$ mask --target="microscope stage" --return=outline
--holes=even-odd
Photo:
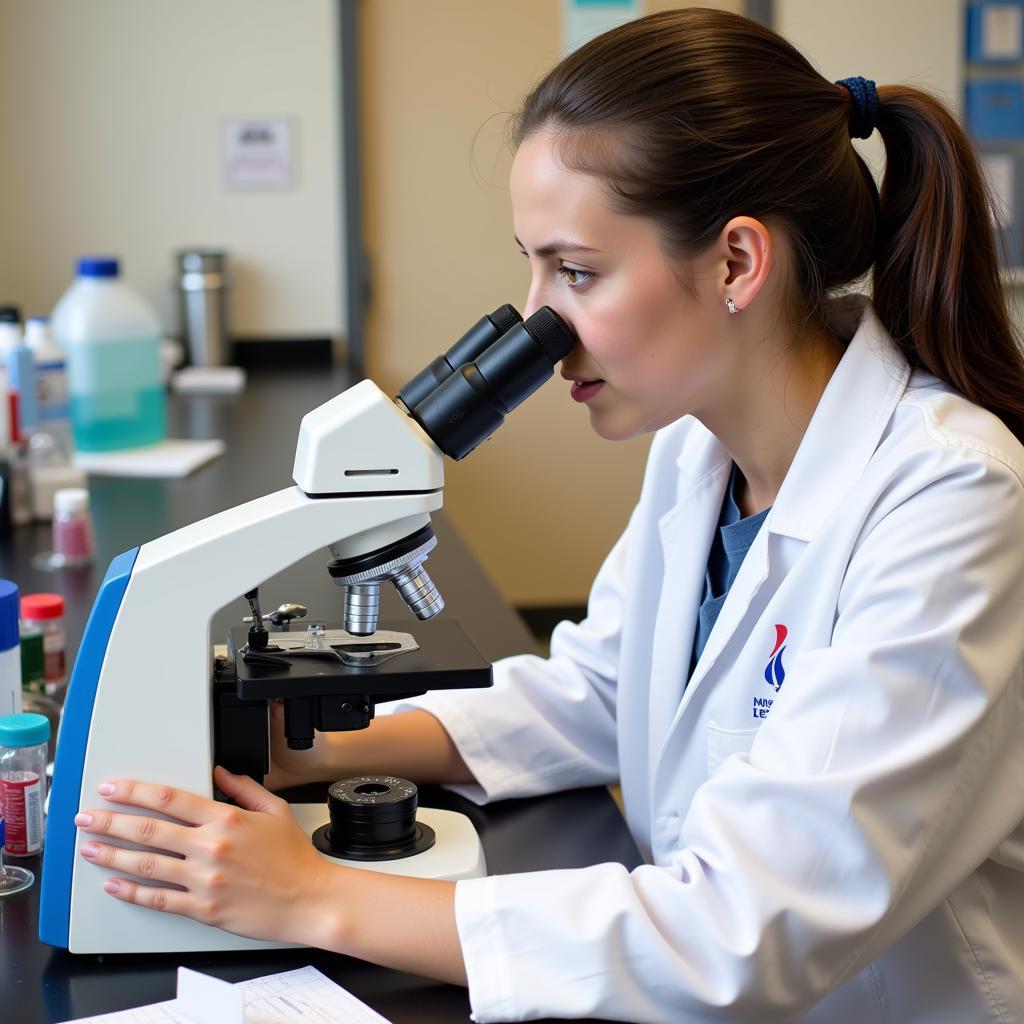
[[[456,623],[449,620],[429,620],[425,622],[380,623],[380,629],[411,633],[419,649],[400,653],[377,664],[352,666],[330,658],[305,656],[286,659],[285,664],[269,664],[245,658],[241,652],[247,641],[248,631],[243,625],[230,630],[229,650],[235,652],[233,660],[237,681],[236,694],[243,700],[327,696],[342,693],[364,693],[377,696],[419,693],[434,689],[480,688],[492,685],[491,667]],[[288,635],[300,639],[306,629],[292,629]],[[372,642],[372,637],[354,639]]]

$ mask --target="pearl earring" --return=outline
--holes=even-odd
[[[726,306],[729,314],[732,315],[736,314],[739,311],[734,301],[731,297],[727,297],[725,301]]]

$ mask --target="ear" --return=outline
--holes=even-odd
[[[766,281],[773,262],[772,239],[768,229],[761,221],[743,216],[734,218],[727,223],[721,232],[722,250],[725,258],[721,282],[723,307],[727,299],[732,299],[737,310],[747,309],[755,299]]]

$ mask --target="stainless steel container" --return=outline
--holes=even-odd
[[[182,331],[188,362],[196,366],[223,366],[230,358],[228,295],[230,283],[227,270],[227,255],[223,250],[191,249],[177,252],[178,277]]]

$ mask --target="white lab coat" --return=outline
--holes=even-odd
[[[629,827],[649,863],[631,872],[616,864],[458,882],[455,908],[476,1021],[588,1016],[639,1022],[714,1021],[965,1024],[1024,1021],[1024,451],[1000,422],[924,374],[913,374],[863,298],[836,304],[837,325],[851,342],[817,409],[767,521],[750,549],[688,687],[687,674],[709,548],[732,464],[715,437],[690,417],[657,433],[639,503],[595,581],[585,622],[557,627],[549,660],[523,656],[495,664],[495,690],[431,693],[413,702],[439,716],[480,785],[464,790],[477,801],[523,796],[620,779]]]

